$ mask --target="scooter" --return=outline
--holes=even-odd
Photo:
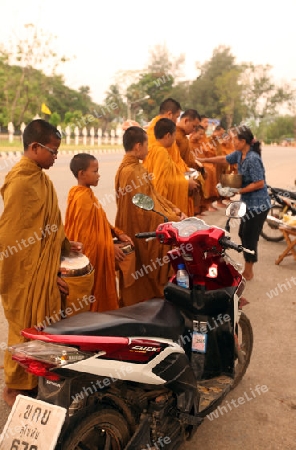
[[[284,215],[287,214],[296,215],[296,191],[288,191],[281,188],[274,188],[268,185],[267,186],[271,203],[271,208],[262,228],[261,235],[265,240],[273,242],[281,242],[284,238],[283,233],[279,230],[279,226],[283,224],[282,220]]]
[[[20,449],[19,442],[25,443],[29,449],[84,450],[133,450],[154,449],[177,450],[192,437],[207,415],[219,406],[229,391],[237,385],[245,374],[250,361],[253,343],[252,327],[249,320],[242,310],[242,296],[246,283],[237,264],[227,255],[226,248],[240,252],[248,250],[230,240],[228,233],[222,228],[207,225],[202,219],[191,217],[179,222],[163,222],[154,232],[140,233],[135,237],[147,239],[157,238],[160,243],[172,246],[167,255],[175,272],[180,263],[185,263],[190,279],[190,288],[177,286],[176,274],[172,276],[164,290],[165,298],[156,298],[117,310],[102,313],[84,312],[52,324],[41,330],[34,328],[22,330],[22,335],[30,341],[10,347],[12,358],[33,374],[39,376],[38,399],[28,399],[24,412],[15,412],[29,428],[35,427],[40,434],[58,407],[64,410],[64,421],[53,432],[48,446],[31,445],[27,433],[6,448]],[[133,200],[138,207],[154,211],[153,199],[137,193]],[[232,202],[225,212],[232,217],[242,216],[244,205],[240,202]]]

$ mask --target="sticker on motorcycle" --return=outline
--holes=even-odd
[[[192,351],[198,352],[201,353],[206,353],[207,343],[207,334],[202,333],[193,331],[192,338]]]

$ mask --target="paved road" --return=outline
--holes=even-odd
[[[296,450],[295,416],[296,412],[296,390],[295,375],[296,369],[295,346],[295,301],[296,279],[295,275],[296,262],[289,256],[278,267],[273,263],[285,247],[284,243],[269,243],[260,238],[259,247],[259,262],[255,268],[255,279],[248,283],[245,294],[250,303],[244,309],[252,323],[254,334],[254,348],[250,366],[241,384],[228,395],[216,419],[205,419],[192,441],[185,444],[182,450],[196,450],[201,448],[205,450]],[[263,156],[268,183],[288,189],[294,188],[296,160],[296,148],[266,147]],[[113,154],[99,155],[101,178],[95,193],[100,199],[104,199],[104,207],[111,223],[115,216],[115,204],[113,200],[113,187],[114,175],[123,154]],[[76,181],[68,169],[69,156],[61,155],[56,164],[49,172],[58,192],[61,210],[64,216],[67,193],[69,189]],[[224,209],[210,214],[205,219],[208,223],[223,226],[225,222]],[[0,398],[0,431],[4,426],[9,410]],[[5,341],[6,325],[1,309],[0,313],[1,341]],[[2,184],[6,170],[1,162],[0,169],[0,183]],[[238,397],[243,397],[247,400],[240,406],[235,407]],[[233,228],[231,232],[234,240],[238,243],[237,228]],[[3,372],[1,371],[0,388],[3,386]],[[234,255],[237,260],[242,261],[242,257]]]

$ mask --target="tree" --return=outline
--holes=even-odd
[[[139,71],[128,71],[119,73],[117,77],[117,84],[121,86],[120,97],[126,99],[126,111],[128,116],[141,122],[143,120],[149,120],[158,113],[160,103],[167,97],[171,95],[172,88],[176,80],[182,73],[182,68],[185,58],[183,54],[176,57],[172,56],[165,45],[157,45],[150,51],[150,55],[147,67]]]
[[[179,56],[175,57],[171,55],[166,45],[157,45],[150,50],[150,55],[147,68],[147,73],[160,74],[171,77],[176,80],[183,75],[183,67],[185,60],[185,54],[180,54]]]
[[[49,119],[49,123],[50,123],[54,126],[56,127],[61,124],[61,117],[59,113],[55,112],[52,114],[51,115]]]
[[[189,96],[191,100],[191,107],[195,108],[201,113],[213,118],[221,117],[226,113],[228,117],[228,122],[233,118],[236,113],[236,109],[241,105],[236,103],[239,99],[239,89],[233,85],[234,92],[232,94],[231,82],[236,82],[240,71],[240,66],[235,64],[235,57],[233,56],[229,47],[220,46],[214,50],[211,59],[203,64],[198,66],[200,70],[200,75],[191,85],[189,91]],[[222,90],[227,86],[227,94]]]
[[[294,138],[294,116],[284,115],[286,116],[280,116],[267,119],[269,120],[263,119],[260,123],[258,130],[258,136],[267,143],[275,142],[280,143],[283,139],[288,138]]]
[[[271,77],[270,72],[272,68],[270,65],[254,65],[251,63],[244,63],[244,70],[241,77],[242,89],[242,97],[243,97],[246,109],[246,118],[260,119],[277,114],[278,112],[278,108],[289,102],[293,96],[293,92],[288,84],[278,85],[274,84]]]
[[[132,115],[137,119],[137,111],[141,110],[144,120],[149,120],[154,116],[158,114],[160,103],[171,94],[174,79],[171,75],[157,72],[153,73],[149,73],[141,74],[138,83],[130,85],[127,91],[127,96],[130,106]]]
[[[48,90],[47,78],[41,76],[41,69],[54,74],[57,67],[61,62],[66,61],[66,57],[59,57],[51,48],[51,43],[54,37],[46,33],[30,23],[25,26],[25,37],[17,42],[11,40],[6,48],[2,45],[0,49],[1,62],[6,66],[6,70],[1,76],[3,91],[0,107],[4,109],[7,120],[19,125],[24,120],[26,112],[32,103],[41,105]],[[34,114],[39,112],[40,105]]]
[[[241,98],[242,86],[238,82],[241,73],[241,69],[233,68],[217,78],[215,82],[216,91],[219,99],[221,116],[222,118],[225,117],[225,125],[227,129],[233,125],[233,121],[236,110],[243,109],[238,107],[241,106]]]

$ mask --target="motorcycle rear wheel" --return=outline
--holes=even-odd
[[[78,424],[67,434],[67,438],[62,445],[62,450],[123,450],[130,438],[129,430],[127,423],[123,417],[118,411],[111,409],[102,409],[85,416],[83,420]]]
[[[263,225],[262,231],[261,231],[260,235],[266,240],[272,242],[279,242],[283,240],[284,238],[283,233],[279,230],[278,225],[274,225],[269,222],[268,223],[268,219],[266,219]],[[280,205],[272,205],[271,210],[270,208],[269,215],[270,215],[278,219],[282,219],[283,213],[283,207]]]
[[[235,376],[232,388],[233,389],[239,384],[243,377],[249,365],[253,347],[253,332],[252,327],[250,321],[243,311],[241,313],[238,325],[238,329],[236,335],[236,351],[237,357],[235,367]]]

